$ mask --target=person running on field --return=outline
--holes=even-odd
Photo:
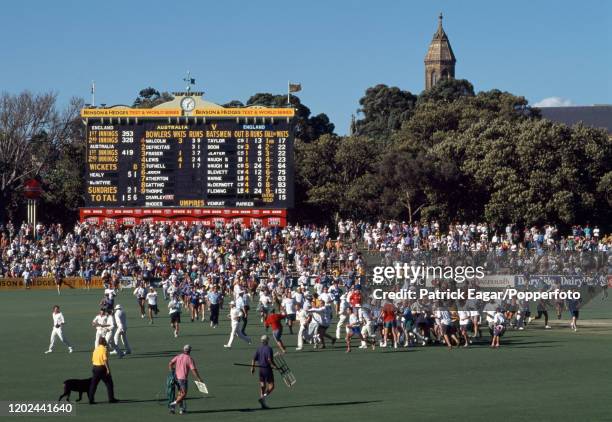
[[[273,369],[278,369],[274,361],[272,348],[268,344],[268,336],[264,334],[261,338],[261,344],[257,349],[253,357],[251,365],[251,374],[254,374],[256,365],[259,369],[259,403],[263,409],[268,409],[266,402],[266,400],[274,390],[274,378]]]
[[[168,304],[170,320],[171,321],[171,325],[174,331],[174,337],[177,338],[179,334],[180,326],[181,318],[180,320],[181,314],[181,302],[178,295],[174,295]]]
[[[203,381],[199,374],[198,370],[194,361],[190,354],[192,349],[190,345],[185,345],[183,348],[183,353],[177,355],[170,361],[168,366],[170,371],[174,371],[175,373],[179,389],[179,393],[175,400],[170,405],[170,413],[174,413],[177,405],[179,406],[179,413],[181,414],[186,413],[186,398],[188,387],[188,376],[190,371],[196,377],[198,381],[203,382]]]
[[[65,321],[63,314],[62,314],[58,305],[54,305],[52,312],[53,325],[50,340],[50,344],[48,349],[44,354],[52,353],[55,342],[55,337],[59,338],[59,339],[68,349],[69,353],[73,353],[73,348],[66,337],[63,332],[63,328]]]
[[[575,333],[577,330],[577,321],[579,317],[579,311],[581,304],[581,300],[579,299],[573,299],[573,298],[567,300],[567,307],[571,315],[572,320],[571,318],[570,328],[574,330]]]
[[[133,294],[136,298],[138,304],[141,317],[142,318],[144,319],[145,315],[145,303],[147,295],[147,291],[146,290],[142,285],[143,284],[139,284],[134,290]]]
[[[286,314],[276,313],[269,314],[264,322],[266,329],[271,326],[272,330],[272,335],[276,342],[282,353],[286,353],[286,349],[281,339],[282,335],[283,326],[281,321],[286,318]]]
[[[549,317],[547,309],[548,307],[547,301],[543,299],[539,299],[537,303],[537,316],[532,319],[537,320],[544,316],[544,319],[545,329],[549,329],[552,328],[548,325]]]
[[[236,306],[235,302],[231,300],[230,305],[230,312],[229,316],[231,324],[231,330],[230,337],[227,344],[224,345],[225,348],[231,348],[235,336],[237,336],[246,342],[250,344],[251,340],[249,336],[244,335],[239,328],[240,320],[241,322],[242,312]]]
[[[158,312],[159,312],[157,302],[157,293],[153,287],[150,287],[149,291],[146,296],[148,310],[149,324],[153,324],[154,313],[156,316]]]

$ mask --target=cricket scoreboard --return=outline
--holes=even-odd
[[[293,109],[256,107],[242,108],[224,108],[189,95],[182,95],[163,107],[140,109],[124,107],[82,109],[81,116],[86,121],[87,161],[86,183],[87,187],[85,216],[99,215],[130,216],[136,219],[158,216],[238,216],[271,214],[286,215],[272,210],[285,210],[293,206]]]

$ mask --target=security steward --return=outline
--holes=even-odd
[[[89,404],[96,404],[94,399],[96,390],[101,379],[105,383],[108,393],[109,403],[117,403],[118,401],[114,396],[114,389],[108,361],[107,343],[104,337],[100,337],[98,342],[98,346],[93,350],[92,361],[93,367],[92,372],[93,372],[88,394]]]

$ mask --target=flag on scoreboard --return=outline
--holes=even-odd
[[[291,83],[289,80],[288,82],[288,87],[287,100],[287,104],[290,105],[291,103],[290,98],[290,94],[292,93],[301,91],[302,88],[300,83]]]

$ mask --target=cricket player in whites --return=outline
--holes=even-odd
[[[105,308],[101,308],[100,313],[92,320],[92,325],[96,330],[95,343],[99,344],[99,338],[105,338],[107,345],[113,350],[112,355],[115,350],[120,358],[123,357],[123,353],[117,348],[113,340],[113,335],[115,327],[115,323],[113,315],[107,313]]]
[[[296,312],[297,319],[300,324],[300,326],[297,338],[297,345],[296,350],[299,351],[303,349],[304,337],[307,333],[307,328],[310,322],[311,316],[308,312],[303,309],[301,303],[297,302],[296,304],[297,314]]]
[[[115,334],[117,330],[117,326],[115,321],[112,309],[107,311],[106,320],[108,327],[105,333],[105,338],[108,345],[111,350],[110,354],[117,354],[120,359],[124,356],[123,352],[119,349],[118,345],[114,342]]]
[[[65,322],[63,315],[60,311],[60,307],[56,304],[53,308],[52,314],[53,326],[50,339],[50,344],[48,349],[44,354],[52,353],[55,342],[56,335],[64,345],[68,347],[69,354],[73,352],[73,349],[63,333],[63,326]]]
[[[231,308],[229,316],[231,321],[231,332],[230,337],[228,343],[223,346],[226,348],[231,348],[234,339],[236,335],[243,340],[250,344],[251,342],[250,337],[244,335],[238,327],[240,323],[243,314],[241,310],[237,308],[235,302],[231,300],[230,305]]]
[[[94,345],[94,347],[97,347],[99,343],[99,339],[105,336],[106,331],[109,326],[106,319],[106,313],[105,308],[101,308],[99,314],[92,320],[92,325],[96,330]]]
[[[341,340],[341,332],[345,325],[345,323],[348,317],[347,309],[349,305],[347,298],[347,293],[341,295],[340,299],[339,310],[339,318],[336,329],[336,338]]]
[[[127,319],[126,314],[121,305],[117,304],[115,307],[114,317],[115,321],[116,329],[114,336],[114,344],[116,345],[116,349],[119,350],[119,341],[121,341],[125,349],[124,354],[131,354],[131,348],[130,348],[127,336]]]
[[[358,314],[360,320],[362,324],[361,329],[361,333],[362,337],[361,344],[358,348],[367,348],[367,342],[370,341],[372,345],[372,348],[374,351],[376,340],[372,318],[370,308],[367,304],[362,307],[359,307]]]

